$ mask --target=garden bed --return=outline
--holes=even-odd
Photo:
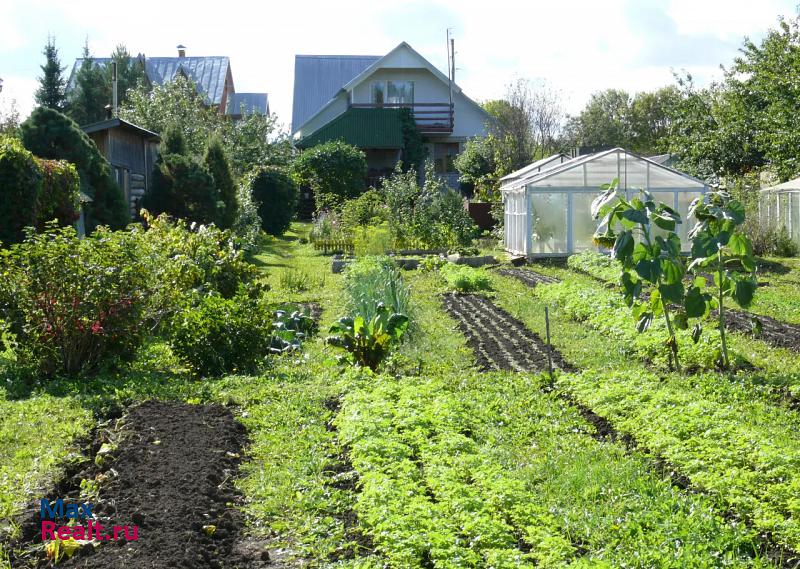
[[[735,310],[725,309],[725,319],[727,328],[759,339],[772,346],[787,348],[800,353],[800,325],[780,321],[765,315],[756,314]],[[761,323],[761,331],[755,335],[753,331],[753,321],[756,317]]]
[[[64,559],[58,566],[87,568],[180,567],[260,567],[269,564],[269,554],[262,544],[248,543],[243,534],[244,517],[235,506],[241,500],[233,485],[245,440],[245,431],[227,408],[217,405],[192,405],[149,401],[135,407],[124,417],[118,435],[102,431],[92,447],[100,453],[75,475],[64,481],[47,498],[94,503],[94,522],[104,525],[103,534],[110,534],[114,525],[138,526],[137,540],[96,541],[79,549],[71,559]],[[38,500],[23,520],[21,544],[41,543],[41,524]],[[40,567],[49,566],[40,547],[20,554],[13,561],[13,567]],[[97,496],[81,497],[81,481],[101,480]]]
[[[499,269],[498,273],[504,276],[512,277],[517,279],[529,286],[534,287],[538,284],[550,284],[560,282],[559,279],[538,273],[533,271],[516,268]]]
[[[452,260],[453,263],[460,265],[465,265],[473,267],[479,267],[494,264],[498,261],[494,256],[472,256],[470,257],[459,257]],[[399,268],[406,270],[416,270],[422,260],[421,258],[398,258],[392,257],[392,259]],[[335,256],[332,262],[332,273],[339,273],[343,271],[353,259],[340,256]]]
[[[519,321],[484,297],[476,295],[445,294],[444,299],[445,310],[456,320],[469,345],[475,353],[478,367],[485,371],[500,370],[548,372],[548,348],[538,335],[528,329]],[[552,363],[554,368],[566,369],[570,367],[558,352],[551,348]]]

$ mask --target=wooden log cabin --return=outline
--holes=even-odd
[[[136,218],[139,211],[139,203],[144,194],[149,191],[152,180],[152,173],[158,153],[159,135],[119,118],[113,118],[81,127],[84,131],[93,140],[101,153],[110,162],[114,177],[125,196],[126,202],[129,206],[131,218]]]

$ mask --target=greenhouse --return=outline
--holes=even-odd
[[[762,190],[760,194],[759,211],[760,223],[765,226],[784,227],[793,241],[800,247],[800,177],[793,180]]]
[[[504,203],[505,247],[510,253],[532,257],[565,256],[585,250],[598,250],[592,239],[598,223],[591,217],[591,204],[601,191],[601,186],[615,179],[619,179],[619,186],[630,198],[640,189],[647,189],[656,201],[666,203],[679,213],[683,222],[677,229],[686,250],[690,249],[687,235],[694,223],[687,217],[691,202],[707,190],[706,184],[700,180],[619,148],[577,157],[563,162],[559,159],[553,160],[545,167],[533,169],[529,166],[509,175],[501,181],[501,191]]]

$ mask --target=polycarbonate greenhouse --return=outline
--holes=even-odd
[[[505,247],[511,253],[531,257],[564,256],[587,250],[599,250],[592,239],[598,223],[591,217],[591,203],[601,192],[601,186],[617,179],[630,198],[640,189],[647,189],[656,201],[665,203],[680,213],[683,223],[677,227],[686,251],[690,249],[686,234],[694,225],[694,219],[688,219],[688,211],[692,200],[706,192],[708,187],[700,180],[619,148],[566,160],[560,155],[541,160],[501,179],[501,191],[504,203]]]
[[[767,226],[784,227],[795,243],[800,247],[800,177],[793,180],[762,190],[760,194],[759,215],[761,224]]]

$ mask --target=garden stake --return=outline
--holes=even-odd
[[[548,361],[548,365],[549,375],[552,382],[553,379],[552,351],[550,337],[549,306],[545,306],[546,335],[547,351]]]

